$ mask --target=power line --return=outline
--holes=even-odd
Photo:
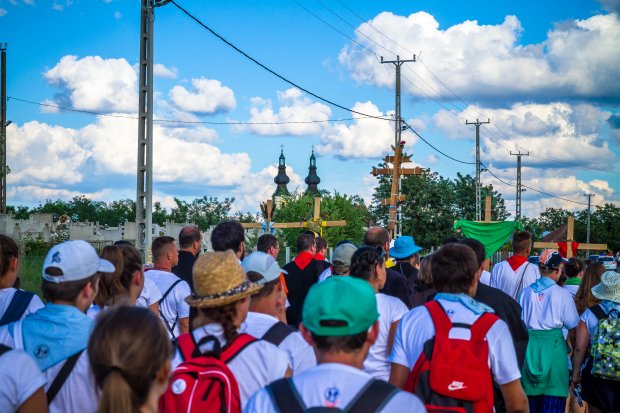
[[[153,122],[168,123],[191,124],[228,125],[271,125],[294,124],[307,124],[333,122],[342,122],[346,121],[372,119],[368,117],[351,117],[353,118],[330,119],[302,121],[287,121],[265,122],[217,121],[187,121],[171,119],[154,119]],[[131,116],[76,109],[55,105],[39,102],[32,101],[15,97],[7,97],[7,100],[12,99],[21,102],[44,107],[48,107],[65,111],[74,112],[92,115],[135,120],[139,118]]]
[[[440,150],[429,142],[423,137],[404,120],[402,122],[404,123],[406,128],[410,130],[420,139],[437,152],[444,156],[445,157],[462,164],[473,165],[477,164],[474,162],[468,162],[457,159],[447,154]]]
[[[248,54],[232,43],[216,32],[173,0],[169,2],[174,5],[182,12],[201,26],[207,30],[223,42],[248,59],[260,67],[287,83],[316,98],[335,107],[361,116],[378,119],[391,121],[391,119],[380,116],[369,115],[344,106],[322,97],[314,93],[294,82],[276,72]]]

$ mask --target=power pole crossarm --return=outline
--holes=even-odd
[[[529,156],[529,152],[525,153],[520,152],[514,153],[511,150],[510,155],[517,156],[517,178],[516,201],[516,210],[515,219],[517,220],[521,218],[522,211],[521,206],[521,202],[522,198],[521,196],[522,192],[525,192],[525,189],[522,189],[521,172],[521,160],[522,156]]]
[[[476,209],[475,207],[476,215],[476,221],[482,221],[481,204],[481,182],[480,175],[481,171],[480,152],[480,136],[479,132],[480,128],[480,125],[490,123],[490,118],[486,121],[479,121],[477,118],[475,122],[468,122],[466,119],[465,125],[476,125]]]

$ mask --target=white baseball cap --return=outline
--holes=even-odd
[[[110,261],[100,258],[92,245],[86,241],[80,240],[73,240],[64,242],[53,246],[49,251],[44,261],[42,273],[42,278],[47,281],[57,283],[82,280],[90,277],[98,272],[103,272],[110,273],[115,271],[115,267]],[[62,275],[56,276],[47,274],[46,270],[53,267],[62,271]]]
[[[255,282],[256,284],[263,285],[279,278],[281,273],[287,273],[280,268],[278,262],[270,255],[260,251],[250,253],[242,262],[242,265],[246,273],[252,271],[260,274],[263,278]]]

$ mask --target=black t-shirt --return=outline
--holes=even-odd
[[[172,272],[180,278],[188,283],[192,292],[194,292],[193,280],[192,275],[192,268],[198,256],[194,256],[191,252],[180,250],[179,253],[179,258],[177,266],[172,268]]]
[[[392,268],[388,268],[386,272],[386,282],[383,289],[378,292],[398,298],[409,308],[410,308],[408,297],[409,290],[406,278],[401,274],[397,271],[393,270]]]
[[[282,268],[287,272],[284,276],[288,290],[288,294],[287,298],[290,305],[286,311],[288,324],[297,328],[301,319],[303,304],[310,287],[318,281],[318,277],[323,268],[323,263],[313,259],[304,269],[300,269],[296,263],[292,260]]]

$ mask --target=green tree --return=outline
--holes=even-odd
[[[115,227],[120,225],[126,221],[134,221],[136,217],[136,204],[134,200],[128,199],[121,199],[123,200],[112,201],[108,203],[101,203],[100,210],[96,219],[101,225],[107,225],[111,227]]]
[[[457,177],[451,181],[454,198],[455,217],[459,219],[475,220],[476,200],[476,179],[470,175],[463,175],[457,172]],[[496,221],[505,221],[510,215],[506,209],[504,200],[501,194],[493,189],[492,185],[481,187],[481,203],[480,208],[482,217],[484,220],[485,202],[486,196],[491,196],[491,220]]]
[[[7,206],[7,212],[8,214],[12,214],[15,219],[19,219],[24,220],[29,218],[31,212],[29,208],[26,206],[9,206],[11,205]]]
[[[552,231],[558,228],[567,222],[568,216],[574,216],[573,212],[560,208],[556,208],[548,207],[541,213],[538,220],[539,224],[543,231]]]
[[[220,202],[217,197],[210,197],[204,196],[195,199],[189,203],[174,197],[176,205],[171,211],[170,218],[175,222],[181,223],[188,222],[194,222],[201,230],[205,231],[211,226],[215,225],[220,222],[228,218],[234,198],[226,198]]]
[[[351,196],[335,192],[333,195],[323,190],[321,196],[321,206],[320,217],[323,221],[346,220],[348,225],[341,227],[323,227],[323,236],[331,247],[343,240],[350,240],[359,244],[362,240],[370,221],[370,213],[362,198],[356,195]],[[303,222],[312,221],[314,208],[314,196],[296,192],[285,197],[283,205],[276,208],[273,218],[273,222]],[[278,234],[281,245],[295,246],[298,236],[305,229],[283,229]]]

